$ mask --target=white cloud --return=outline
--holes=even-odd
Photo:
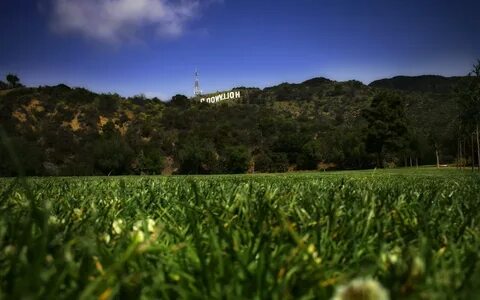
[[[181,35],[184,31],[187,22],[198,15],[202,4],[212,3],[212,0],[203,1],[199,0],[52,0],[52,26],[55,31],[62,33],[78,33],[90,38],[108,42],[115,42],[134,39],[141,33],[140,29],[151,28],[159,35],[173,37]]]

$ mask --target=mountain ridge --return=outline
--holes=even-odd
[[[430,91],[435,91],[436,87],[426,86],[420,86],[425,84],[436,85],[443,85],[447,84],[451,87],[458,83],[464,78],[469,76],[448,76],[428,74],[423,75],[397,75],[392,77],[377,79],[367,84],[355,79],[339,81],[320,76],[311,78],[300,82],[285,82],[261,88],[252,86],[247,87],[243,86],[238,86],[225,90],[219,90],[214,92],[204,93],[207,95],[241,89],[257,89],[262,91],[287,85],[300,86],[318,86],[331,83],[344,83],[353,82],[370,87],[391,89],[407,91],[419,91],[423,92]],[[54,85],[48,85],[28,88],[53,88],[84,89],[90,91],[88,88],[80,86],[70,86],[63,83],[61,83]],[[108,92],[91,92],[95,94],[118,94],[114,91]],[[11,89],[0,90],[0,94],[4,94],[7,92],[11,91]],[[138,95],[130,96],[120,96],[123,98],[134,98],[143,94]],[[158,99],[158,97],[151,97],[151,99]]]

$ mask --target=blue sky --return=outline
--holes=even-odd
[[[438,74],[450,76],[466,74],[480,54],[480,18],[476,15],[480,9],[480,1],[410,0],[396,1],[362,0],[82,0],[0,0],[0,76],[10,72],[17,73],[24,83],[31,86],[65,83],[72,86],[82,86],[98,92],[114,92],[128,96],[142,93],[167,99],[177,93],[193,95],[193,73],[198,67],[202,88],[206,93],[238,86],[266,87],[283,82],[299,82],[319,75],[336,80],[356,79],[368,83],[373,80],[398,75]]]

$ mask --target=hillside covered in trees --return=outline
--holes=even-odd
[[[65,85],[33,88],[23,87],[15,80],[15,86],[4,83],[0,86],[0,123],[3,131],[0,149],[0,176],[14,176],[23,169],[26,175],[191,174],[265,172],[282,172],[290,170],[353,169],[437,163],[437,156],[441,163],[451,163],[457,160],[460,126],[457,100],[458,86],[468,79],[460,77],[422,76],[418,77],[398,77],[376,81],[367,86],[357,81],[338,82],[316,77],[299,84],[286,83],[263,89],[241,87],[242,99],[212,104],[202,103],[178,94],[167,102],[141,96],[124,98],[116,94],[97,94],[82,88],[72,88]],[[464,152],[470,148],[470,139],[466,138],[463,145]]]

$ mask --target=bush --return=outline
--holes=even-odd
[[[255,172],[287,172],[289,164],[287,154],[282,152],[272,152],[270,153],[262,153],[258,155],[255,159]]]
[[[248,150],[245,146],[229,146],[225,148],[222,160],[222,169],[227,173],[232,173],[236,174],[245,173],[248,169],[250,158],[250,154]]]

